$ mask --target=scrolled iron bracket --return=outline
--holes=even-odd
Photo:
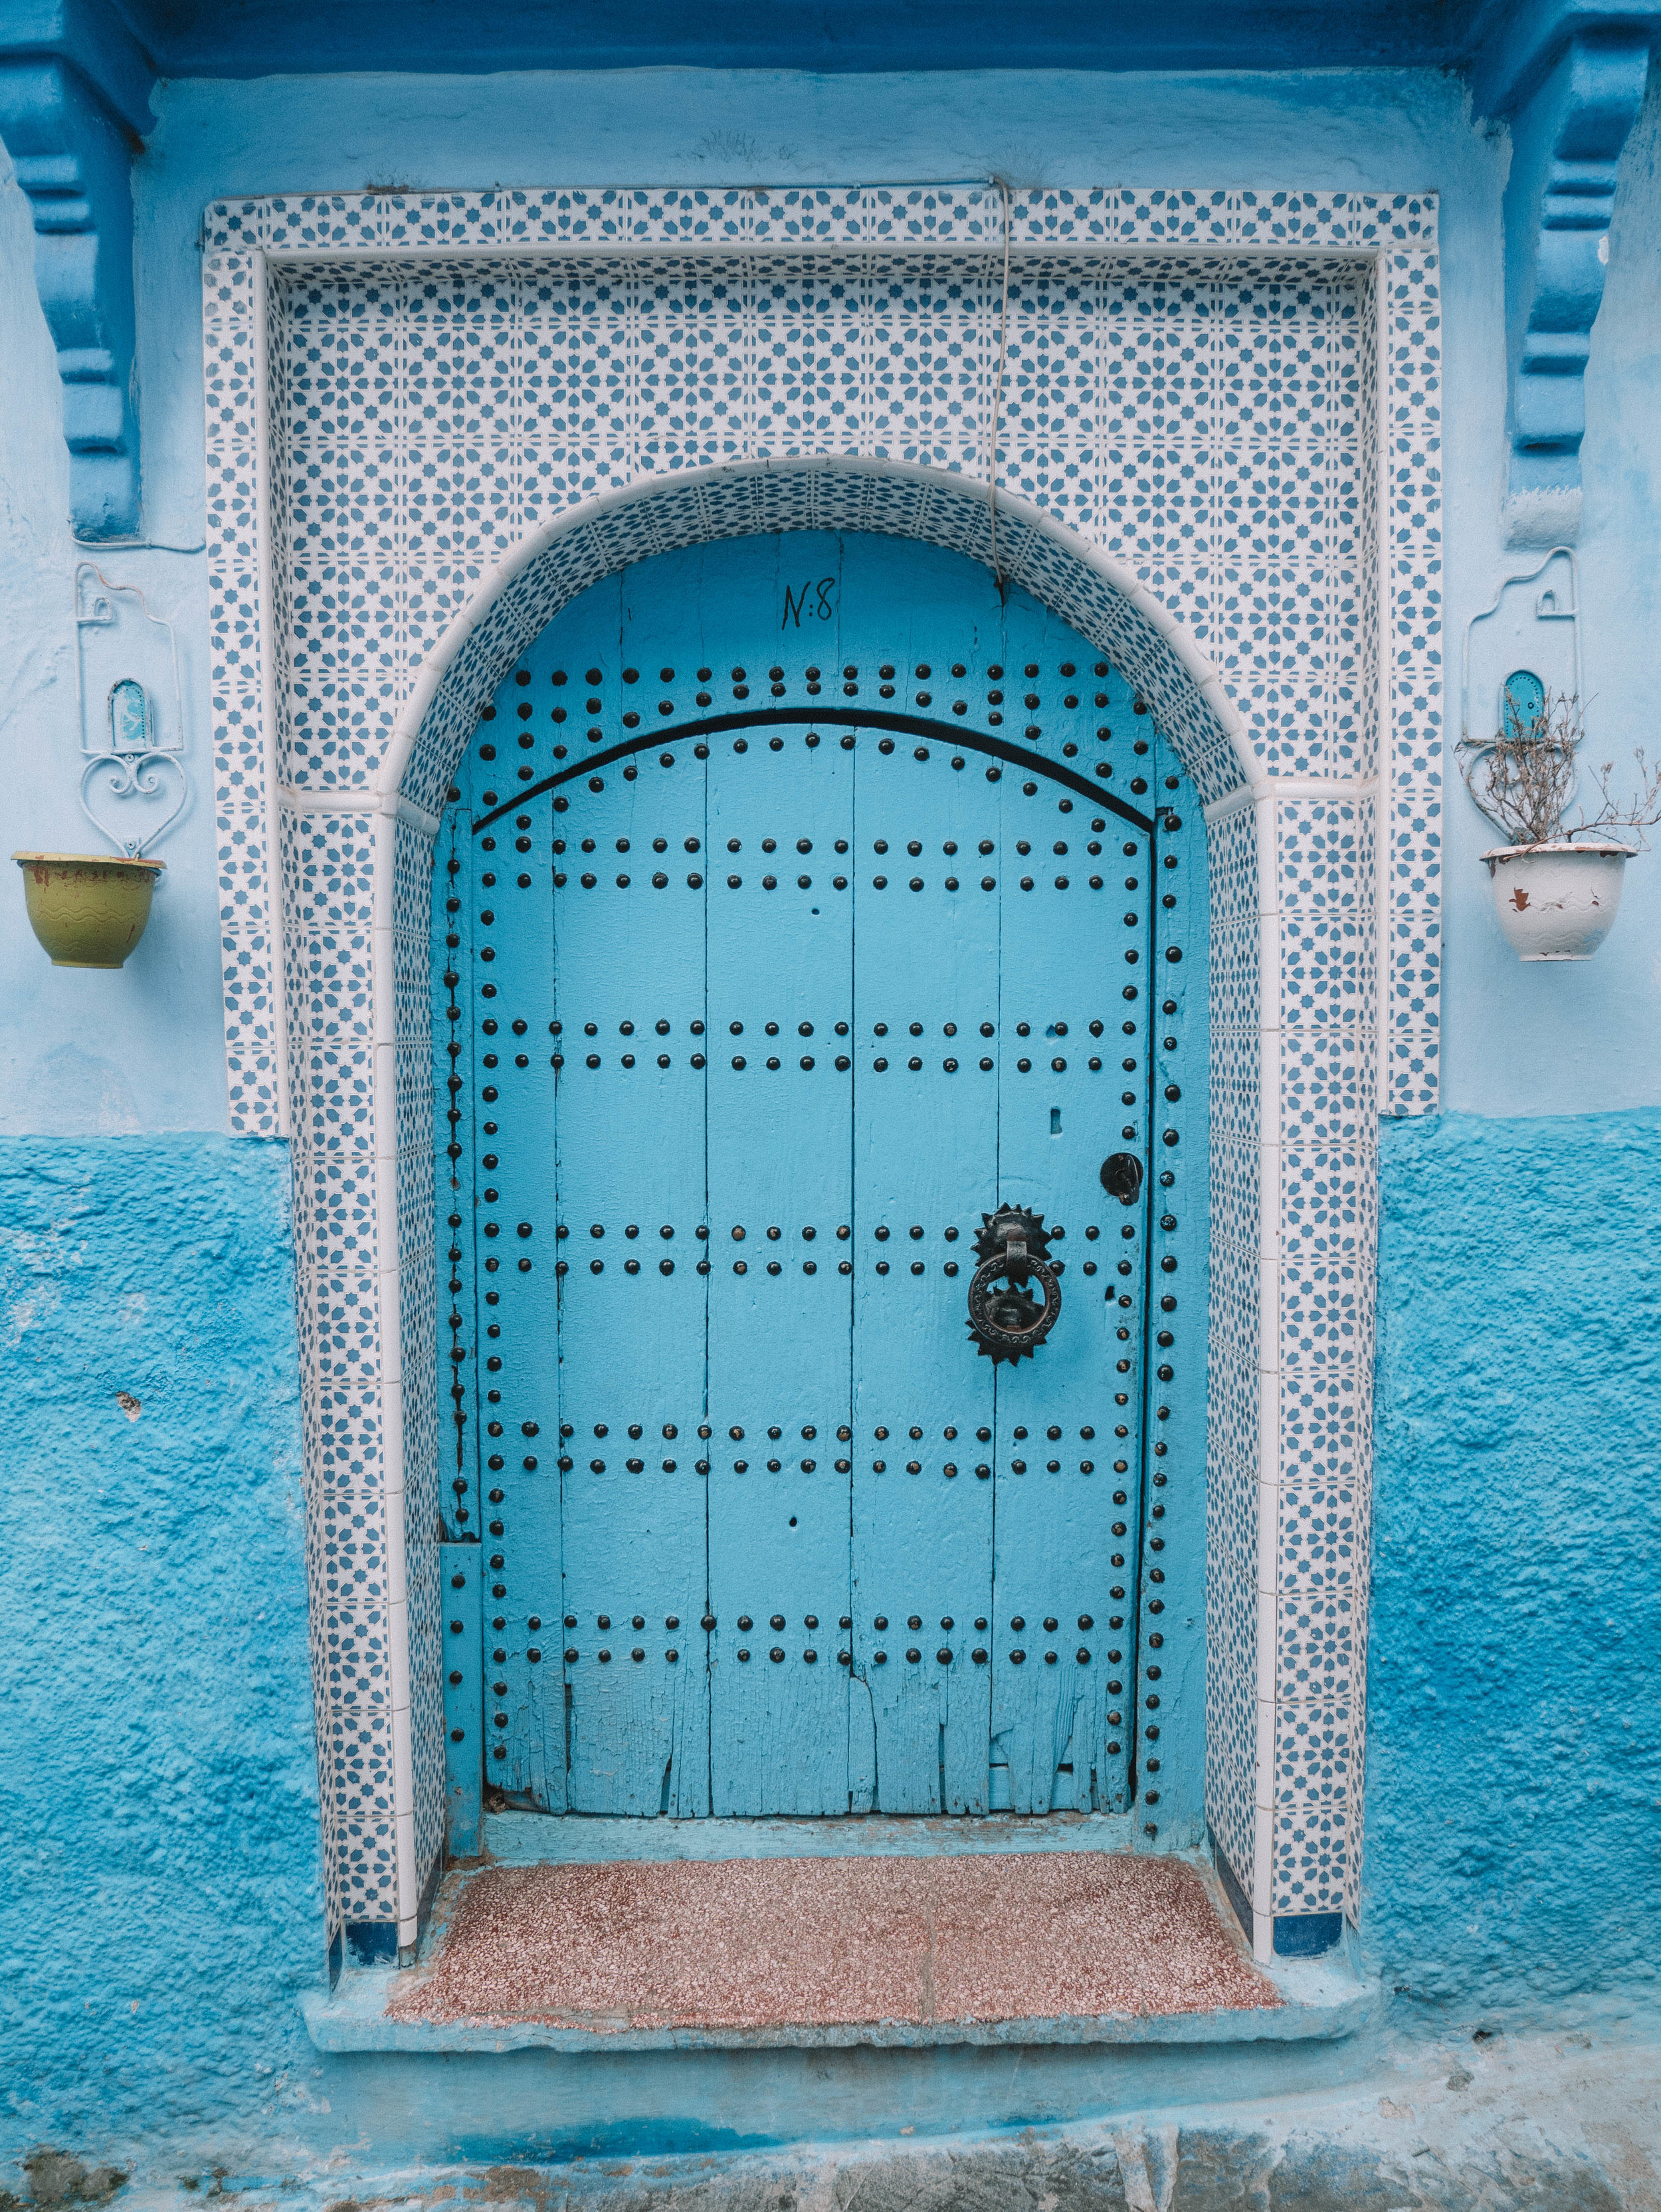
[[[77,671],[84,763],[78,784],[81,808],[100,834],[128,858],[139,858],[177,823],[189,802],[191,785],[182,761],[184,732],[176,640],[172,626],[150,612],[139,589],[112,584],[88,562],[76,571]]]

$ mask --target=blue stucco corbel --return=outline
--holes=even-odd
[[[1504,496],[1506,542],[1518,546],[1574,542],[1581,520],[1580,447],[1585,428],[1584,376],[1603,292],[1619,160],[1644,98],[1652,41],[1661,29],[1661,0],[1637,0],[1616,8],[1594,6],[1587,0],[1535,0],[1535,4],[1503,9],[1471,72],[1477,114],[1508,122],[1513,147],[1504,204],[1507,362],[1507,474]]]
[[[130,161],[149,125],[149,94],[154,76],[146,56],[105,0],[0,0],[0,137],[33,213],[35,279],[63,380],[64,435],[70,451],[71,517],[77,537],[95,542],[137,535],[140,511],[138,433],[133,382],[135,318]]]

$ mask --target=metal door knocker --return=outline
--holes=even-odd
[[[1057,1273],[1051,1262],[1042,1216],[1004,1206],[993,1214],[985,1215],[974,1243],[979,1264],[968,1289],[968,1325],[979,1352],[997,1361],[1030,1355],[1052,1330],[1061,1310],[1061,1291]],[[1042,1291],[1041,1304],[1031,1293],[1034,1282]]]

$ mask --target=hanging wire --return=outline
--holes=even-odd
[[[1003,211],[1003,258],[998,358],[995,384],[986,471],[989,495],[991,564],[1001,604],[1007,605],[1008,584],[1000,562],[997,538],[997,453],[1007,357],[1010,258],[1011,207],[1009,185],[1002,176],[995,175],[989,179],[1000,191]]]

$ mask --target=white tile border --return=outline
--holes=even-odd
[[[506,616],[502,661],[524,641],[510,623],[553,611],[534,574],[553,550],[585,531],[603,562],[634,513],[760,477],[775,489],[795,474],[846,491],[849,477],[984,514],[985,494],[968,476],[848,457],[664,472],[573,508],[527,536],[485,575],[416,670],[369,788],[282,782],[278,551],[287,537],[284,430],[273,418],[268,340],[276,266],[665,251],[799,257],[806,251],[1002,254],[1005,215],[995,191],[948,185],[931,191],[540,192],[270,198],[209,210],[203,294],[216,718],[233,1127],[294,1137],[301,1298],[322,1300],[302,1344],[330,1343],[330,1366],[308,1365],[308,1516],[320,1741],[336,1741],[349,1712],[362,1717],[357,1749],[325,1756],[324,1803],[331,1934],[377,1829],[381,1902],[368,1911],[411,1940],[435,1830],[433,1809],[417,1802],[419,1655],[412,1661],[407,1452],[428,1453],[431,1437],[406,1440],[397,1059],[392,981],[399,823],[431,841],[430,772],[406,791],[422,745],[463,742],[484,671],[465,650]],[[1379,778],[1276,777],[1252,759],[1228,686],[1181,623],[1136,574],[1029,503],[999,491],[999,534],[1006,564],[1055,605],[1063,568],[1093,577],[1187,690],[1165,702],[1210,779],[1208,824],[1252,806],[1258,860],[1258,1413],[1250,1549],[1256,1626],[1252,1864],[1237,1868],[1266,1933],[1282,1881],[1275,1859],[1277,1726],[1282,1710],[1279,1564],[1284,1346],[1294,1325],[1281,1213],[1282,957],[1295,926],[1282,909],[1280,829],[1298,802],[1324,802],[1377,828],[1376,957],[1356,970],[1382,1111],[1427,1111],[1434,1102],[1435,969],[1431,953],[1417,967],[1392,921],[1439,907],[1436,210],[1434,197],[1092,190],[1013,195],[1008,234],[1015,250],[1203,257],[1208,270],[1327,256],[1370,270],[1377,343],[1362,377],[1374,399],[1377,568],[1373,703]],[[363,827],[373,831],[368,1067],[294,1030],[294,986],[325,901],[307,867],[334,866],[349,923],[361,900]],[[384,1718],[334,1689],[324,1620],[342,1601],[318,1515],[353,1417],[348,1372],[374,1386],[359,1489],[373,1538],[350,1546],[363,1638],[385,1653]],[[1373,1146],[1367,1113],[1355,1182],[1363,1229],[1349,1267],[1353,1371],[1371,1382]],[[363,1267],[362,1193],[353,1201],[367,1135],[377,1311],[367,1320],[326,1287]],[[1348,1831],[1359,1828],[1361,1695],[1349,1696]],[[312,834],[284,884],[276,845],[283,820]],[[1366,1527],[1367,1437],[1356,1431],[1352,1470],[1358,1527]],[[349,1225],[339,1239],[323,1224],[312,1184]],[[1356,1560],[1349,1601],[1364,1609],[1365,1559]],[[1354,1912],[1354,1849],[1344,1861],[1344,1894]],[[1341,1019],[1337,968],[1323,1013]],[[258,732],[258,775],[239,757]],[[338,975],[325,996],[332,1007],[349,995]],[[444,696],[450,673],[471,697]],[[1343,1270],[1328,1267],[1329,1304]]]

